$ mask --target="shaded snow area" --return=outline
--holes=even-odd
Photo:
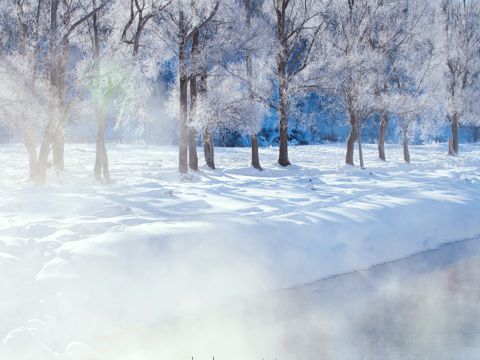
[[[93,145],[66,145],[66,171],[59,179],[51,169],[46,188],[36,188],[27,181],[27,154],[21,145],[0,145],[0,356],[1,360],[100,359],[130,360],[151,359],[261,359],[477,359],[480,353],[480,274],[476,268],[480,257],[480,145],[462,145],[459,157],[447,157],[445,144],[411,147],[412,165],[403,164],[401,147],[387,146],[388,162],[377,161],[374,145],[365,146],[367,171],[344,165],[344,145],[309,146],[290,148],[290,159],[295,165],[283,169],[276,165],[276,148],[260,149],[263,172],[249,168],[249,149],[216,149],[216,171],[202,167],[199,172],[181,178],[177,171],[177,148],[111,144],[109,154],[114,185],[96,185],[91,174],[95,155]]]

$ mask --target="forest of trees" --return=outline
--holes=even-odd
[[[480,0],[100,0],[1,0],[0,5],[0,123],[21,135],[28,154],[31,179],[38,185],[44,185],[50,156],[57,172],[64,171],[66,128],[76,119],[95,118],[97,126],[94,177],[101,182],[111,182],[105,137],[108,125],[142,130],[146,124],[157,122],[154,102],[158,100],[159,80],[166,67],[172,68],[175,79],[166,90],[167,100],[159,104],[178,121],[179,172],[184,173],[198,169],[197,145],[203,144],[205,163],[215,169],[213,134],[219,131],[236,132],[250,138],[252,166],[261,170],[258,135],[266,114],[276,114],[279,142],[278,164],[288,167],[289,120],[310,121],[299,105],[310,96],[315,96],[319,104],[350,127],[346,148],[345,163],[353,165],[356,143],[360,167],[365,168],[362,153],[362,128],[378,123],[378,157],[386,161],[385,141],[388,124],[394,121],[402,137],[405,161],[410,162],[408,145],[413,136],[429,134],[448,123],[451,130],[448,151],[451,156],[459,155],[459,126],[480,125]]]

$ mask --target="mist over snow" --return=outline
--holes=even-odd
[[[217,171],[204,168],[184,179],[176,171],[177,154],[174,147],[110,145],[113,185],[97,185],[87,173],[95,151],[93,145],[70,145],[65,174],[59,179],[53,170],[48,172],[48,185],[40,189],[25,180],[25,154],[21,145],[1,145],[0,158],[6,169],[1,175],[0,270],[1,287],[0,330],[2,359],[85,359],[224,358],[313,357],[317,353],[328,359],[357,359],[359,350],[375,358],[396,358],[419,352],[446,359],[461,349],[470,360],[478,352],[466,349],[478,345],[478,271],[475,265],[480,249],[480,190],[480,147],[467,145],[461,158],[446,158],[443,145],[413,146],[414,164],[406,165],[401,160],[401,147],[389,146],[392,159],[387,163],[376,160],[374,147],[366,147],[367,171],[343,166],[343,149],[339,144],[291,148],[296,165],[284,169],[275,164],[275,149],[260,149],[266,170],[259,172],[248,167],[248,149],[217,149]],[[329,276],[355,271],[429,250],[460,239],[472,239],[405,262],[338,277]]]

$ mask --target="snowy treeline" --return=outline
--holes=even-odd
[[[378,142],[379,158],[386,160],[384,141],[391,120],[402,134],[405,161],[410,161],[408,145],[413,136],[428,136],[447,123],[451,128],[449,154],[457,155],[459,151],[458,126],[480,124],[480,0],[99,0],[10,0],[0,2],[0,122],[21,135],[29,156],[31,178],[38,184],[43,184],[51,153],[56,171],[63,172],[66,131],[71,125],[81,129],[83,119],[94,119],[97,124],[95,174],[97,181],[110,181],[105,135],[107,127],[123,128],[127,131],[140,133],[157,122],[178,121],[179,169],[182,173],[198,169],[197,142],[201,140],[207,165],[215,168],[213,134],[224,130],[251,137],[251,165],[261,170],[258,133],[267,114],[277,114],[279,133],[279,165],[288,166],[289,123],[294,119],[308,127],[311,120],[300,104],[311,96],[340,123],[344,122],[350,126],[345,163],[354,165],[354,149],[357,142],[360,167],[364,167],[362,152],[362,129],[379,121]],[[173,66],[175,81],[166,89],[161,88],[159,79],[167,66]]]

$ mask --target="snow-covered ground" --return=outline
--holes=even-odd
[[[442,244],[480,236],[480,145],[462,145],[460,157],[453,158],[445,155],[446,144],[411,147],[412,165],[403,164],[400,146],[387,146],[388,163],[377,161],[375,146],[366,146],[366,171],[344,165],[344,145],[292,147],[289,154],[294,166],[281,168],[275,164],[277,148],[261,149],[262,173],[249,168],[249,149],[216,149],[216,171],[203,167],[198,173],[182,178],[176,173],[177,151],[174,147],[110,145],[110,163],[114,185],[96,185],[91,176],[94,157],[94,145],[66,145],[66,173],[59,180],[52,171],[45,189],[34,188],[27,179],[26,153],[21,145],[0,145],[0,323],[0,359],[104,359],[86,344],[98,349],[100,343],[110,343],[113,336],[187,315],[204,314],[220,305],[242,302],[279,289],[295,287],[337,274],[350,272],[436,248]],[[237,329],[235,338],[247,348],[250,344],[243,328]],[[182,356],[196,353],[179,341]],[[316,349],[315,339],[305,339],[305,349]],[[147,359],[139,348],[138,355],[129,355],[128,359]],[[282,357],[272,349],[272,354],[258,354],[259,357]],[[257,356],[253,351],[244,356]],[[263,331],[261,323],[255,331]],[[206,353],[215,349],[200,349]]]

